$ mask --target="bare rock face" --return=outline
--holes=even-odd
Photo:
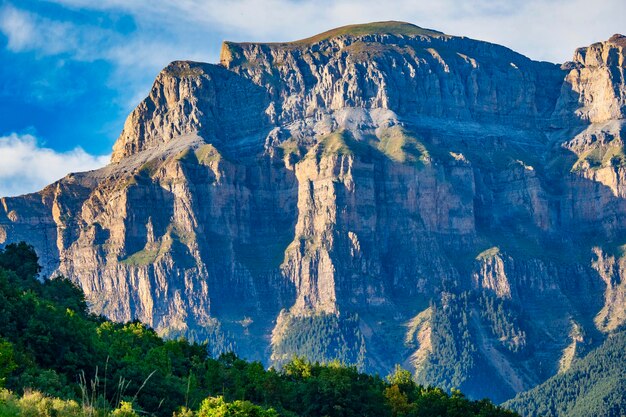
[[[93,311],[120,321],[139,319],[167,336],[207,341],[213,354],[232,349],[249,358],[280,365],[297,353],[320,361],[338,359],[384,374],[399,362],[410,368],[420,382],[460,388],[472,396],[505,400],[561,371],[626,321],[625,271],[626,197],[624,36],[576,50],[573,61],[560,66],[531,60],[503,47],[392,21],[341,28],[296,42],[275,44],[224,43],[220,65],[174,61],[159,74],[148,97],[129,115],[108,167],[93,172],[73,174],[35,194],[0,200],[0,246],[23,239],[36,246],[47,277],[65,275],[82,287]]]
[[[566,64],[562,67],[570,72],[566,75],[566,83],[564,87],[571,89],[572,94],[563,96],[563,98],[578,102],[579,107],[576,111],[577,116],[592,123],[599,123],[617,119],[623,119],[626,114],[626,94],[625,79],[626,57],[626,36],[616,34],[606,42],[597,43],[587,47],[577,49],[572,62]]]
[[[131,113],[118,140],[113,147],[112,163],[117,163],[127,157],[149,149],[153,149],[178,137],[190,134],[198,134],[225,142],[237,142],[265,128],[268,123],[262,112],[268,104],[266,91],[248,80],[239,77],[219,66],[207,64],[184,62],[173,62],[158,75],[149,96]]]

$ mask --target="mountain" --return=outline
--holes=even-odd
[[[524,416],[542,416],[546,417],[557,416],[581,417],[592,416],[620,416],[626,414],[626,373],[623,366],[626,361],[626,332],[620,332],[611,336],[598,348],[563,373],[557,375],[529,391],[520,394],[513,399],[505,403],[506,406],[517,411]]]
[[[626,203],[624,142],[626,103],[624,35],[577,50],[572,61],[562,65],[533,61],[504,47],[392,21],[344,27],[292,43],[224,43],[219,65],[181,61],[171,63],[158,76],[148,96],[129,116],[114,147],[110,166],[91,172],[72,174],[34,194],[0,200],[0,244],[28,240],[42,259],[45,276],[66,275],[84,290],[92,311],[118,321],[137,319],[155,328],[162,335],[208,342],[214,354],[233,349],[244,357],[279,366],[296,354],[322,361],[336,359],[385,375],[397,362],[413,371],[418,382],[460,389],[475,398],[508,399],[566,369],[626,321]]]

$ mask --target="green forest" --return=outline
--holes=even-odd
[[[303,317],[288,317],[286,326],[289,331],[272,347],[276,358],[273,363],[281,365],[290,360],[294,354],[315,362],[327,362],[335,359],[346,364],[354,364],[360,372],[364,369],[365,357],[365,341],[358,324],[358,316],[339,317],[333,314],[322,314],[317,316]]]
[[[570,369],[549,379],[542,384],[528,391],[521,393],[513,399],[504,404],[528,417],[553,417],[560,416],[577,417],[600,416],[626,416],[626,332],[622,331],[611,336],[599,347],[580,360],[574,363]]]
[[[294,358],[279,369],[265,369],[260,362],[246,362],[230,352],[212,359],[209,346],[182,340],[164,340],[151,329],[137,322],[121,324],[90,314],[82,292],[70,282],[62,278],[41,281],[37,278],[40,270],[37,257],[32,247],[22,243],[8,245],[0,254],[0,416],[56,417],[83,416],[103,417],[162,416],[192,417],[225,416],[338,416],[414,417],[445,416],[474,416],[491,417],[516,415],[485,400],[471,401],[454,389],[450,393],[438,388],[420,386],[414,382],[409,372],[398,368],[386,378],[362,373],[355,368],[335,362],[323,364],[309,362],[302,358]]]

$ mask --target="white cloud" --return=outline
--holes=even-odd
[[[0,13],[0,30],[7,35],[8,41],[8,49],[15,51],[20,51],[33,41],[35,30],[32,20],[25,14],[11,7],[5,7]]]
[[[116,33],[91,26],[82,26],[71,22],[59,21],[47,18],[9,6],[5,6],[0,11],[0,30],[7,38],[7,48],[14,52],[34,51],[46,55],[68,54],[74,58],[83,61],[92,61],[102,57],[100,52],[102,44],[111,41],[115,43],[122,39],[115,40]]]
[[[96,169],[107,164],[110,159],[110,155],[95,156],[87,153],[79,147],[67,152],[60,152],[40,146],[36,138],[31,135],[19,135],[14,133],[0,138],[0,196],[11,196],[34,192],[72,172],[78,172]]]
[[[155,28],[177,35],[171,41],[191,40],[188,44],[178,44],[182,52],[197,50],[207,51],[206,37],[197,36],[193,39],[192,34],[213,35],[220,33],[234,40],[269,41],[287,41],[309,36],[340,25],[382,20],[401,20],[456,35],[462,35],[502,44],[534,58],[559,62],[570,59],[575,48],[606,39],[614,33],[624,30],[624,17],[626,13],[626,2],[621,0],[510,0],[505,2],[494,0],[447,0],[431,1],[397,0],[185,0],[158,1],[146,0],[123,1],[119,0],[48,0],[71,8],[107,11],[121,11],[132,15],[138,23],[138,36]],[[218,58],[214,48],[206,61],[214,61]]]

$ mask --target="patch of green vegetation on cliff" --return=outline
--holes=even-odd
[[[154,158],[144,163],[139,169],[138,174],[140,175],[144,175],[150,177],[152,177],[157,171],[163,162],[160,158]]]
[[[309,45],[333,38],[344,36],[359,36],[375,34],[386,34],[408,36],[442,36],[443,33],[436,31],[422,28],[409,23],[396,21],[387,21],[383,22],[376,22],[365,24],[348,25],[324,32],[315,36],[297,41],[289,43],[295,45]]]
[[[124,258],[120,260],[121,264],[132,266],[145,266],[153,264],[157,259],[159,255],[160,247],[153,245],[149,246]]]
[[[275,365],[281,366],[291,360],[294,356],[305,357],[312,361],[327,363],[335,361],[345,364],[352,364],[361,369],[365,366],[365,356],[366,352],[365,341],[359,327],[359,316],[343,317],[332,314],[319,314],[308,316],[293,316],[286,313],[282,315],[282,320],[277,326],[280,330],[276,331],[272,338],[272,360]]]
[[[280,143],[279,148],[282,152],[282,158],[292,158],[294,157],[298,159],[302,157],[302,150],[298,144],[297,140],[294,138],[289,138]]]
[[[116,190],[124,190],[130,187],[149,184],[152,182],[152,178],[157,172],[160,167],[163,163],[163,160],[159,158],[155,158],[146,162],[139,167],[136,172],[129,174],[118,181],[115,187]]]
[[[211,164],[213,162],[217,162],[223,159],[222,156],[216,148],[211,144],[207,144],[199,147],[195,150],[195,154],[197,159],[200,164],[207,165]]]
[[[586,169],[596,170],[607,166],[619,167],[626,166],[626,150],[624,146],[620,144],[609,144],[607,145],[597,144],[597,146],[587,151],[581,155],[573,166],[571,171],[578,171]]]
[[[326,136],[318,143],[319,150],[321,150],[321,154],[324,156],[339,154],[337,155],[354,155],[358,156],[367,153],[369,150],[367,144],[360,141],[355,140],[349,132],[345,131],[339,131]]]
[[[203,74],[204,70],[195,63],[182,61],[179,61],[172,63],[165,68],[164,71],[167,74],[177,78],[190,77],[196,77]]]
[[[430,163],[431,159],[428,151],[424,144],[404,128],[399,126],[395,126],[389,128],[381,129],[378,135],[379,141],[375,146],[385,155],[396,162],[421,166]]]
[[[324,156],[337,154],[342,155],[354,155],[354,151],[351,148],[348,143],[348,135],[344,132],[338,132],[329,135],[325,137],[319,142],[319,146]]]
[[[496,256],[500,253],[500,251],[499,247],[495,246],[492,247],[487,249],[481,252],[476,256],[476,260],[480,260],[478,261],[484,260],[495,257]]]
[[[191,153],[191,148],[187,148],[181,151],[173,157],[173,160],[178,161],[182,161],[186,160],[191,156],[192,152]]]
[[[391,50],[397,51],[399,48],[395,45],[387,45],[377,42],[372,42],[356,41],[344,48],[344,49],[348,54],[347,59],[351,59],[360,62],[366,62],[373,58],[383,56],[387,52]]]
[[[187,162],[193,164],[199,164],[208,166],[212,163],[224,159],[220,152],[215,147],[213,144],[207,143],[195,148],[189,147],[180,152],[172,158],[175,161]]]
[[[192,229],[191,231],[187,230],[179,223],[174,222],[168,225],[166,233],[174,239],[177,240],[186,245],[196,241],[196,234]]]
[[[138,322],[114,323],[89,313],[82,291],[64,278],[40,281],[36,278],[40,268],[33,248],[25,244],[10,244],[0,251],[0,416],[45,417],[136,417],[140,415],[159,417],[206,417],[210,416],[271,417],[281,415],[287,417],[392,417],[479,416],[502,417],[515,415],[486,401],[469,401],[457,392],[450,395],[438,388],[419,386],[412,381],[408,372],[398,369],[386,379],[357,372],[356,368],[338,364],[320,365],[300,358],[284,364],[282,370],[266,370],[260,362],[245,362],[231,352],[214,359],[209,356],[210,347],[183,340],[164,340],[152,330]]]
[[[310,149],[305,156],[305,158],[315,158],[319,161],[322,158],[336,155],[343,156],[352,156],[367,161],[372,157],[375,150],[366,142],[355,139],[349,131],[341,130],[327,135],[320,138],[315,146]]]
[[[145,248],[119,260],[121,264],[141,267],[153,264],[161,258],[164,254],[172,252],[177,255],[176,258],[181,266],[186,267],[193,266],[195,262],[189,253],[188,246],[197,240],[195,232],[186,230],[180,225],[174,222],[168,225],[166,232],[158,241],[146,244]]]
[[[322,137],[318,141],[316,145],[310,149],[304,158],[319,158],[336,155],[352,156],[366,162],[370,162],[374,159],[387,158],[397,163],[422,167],[431,163],[431,153],[424,143],[408,130],[400,126],[395,126],[388,128],[382,128],[378,131],[377,136],[371,135],[361,139],[355,139],[349,131],[341,130]],[[438,152],[437,158],[444,161],[453,159],[452,154]]]
[[[578,417],[597,416],[618,417],[626,414],[626,369],[624,365],[626,361],[626,332],[622,331],[609,337],[601,346],[573,364],[570,369],[549,379],[540,385],[528,391],[519,394],[513,399],[504,403],[505,406],[516,410],[525,416],[532,417]]]

